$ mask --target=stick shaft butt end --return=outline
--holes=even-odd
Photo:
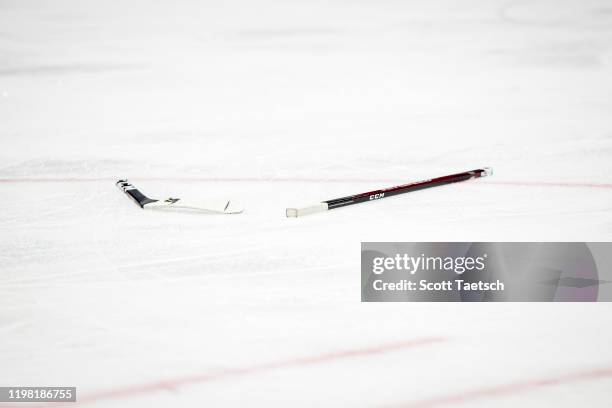
[[[286,217],[298,217],[328,210],[328,203],[320,203],[315,205],[299,208],[286,208]]]

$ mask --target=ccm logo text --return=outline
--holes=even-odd
[[[378,193],[380,194],[371,195],[369,196],[369,200],[373,200],[380,199],[384,197],[384,193]]]

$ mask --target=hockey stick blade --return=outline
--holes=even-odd
[[[209,200],[201,202],[192,202],[177,198],[168,198],[164,200],[160,200],[148,198],[137,189],[126,179],[116,181],[116,186],[122,191],[138,205],[144,209],[171,211],[179,211],[196,212],[212,214],[238,214],[243,212],[243,207],[235,202],[228,200]]]
[[[169,198],[144,205],[144,209],[171,211],[189,211],[216,214],[238,214],[243,212],[243,207],[229,200],[208,200],[200,202],[192,202],[181,199],[173,198]]]
[[[441,177],[415,182],[397,186],[376,190],[324,201],[314,205],[298,208],[286,208],[286,217],[298,217],[320,212],[327,211],[336,208],[365,202],[377,200],[395,195],[416,191],[424,189],[482,177],[491,176],[493,173],[491,168],[485,167],[483,168]]]

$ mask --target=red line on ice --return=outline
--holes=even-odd
[[[552,377],[528,380],[477,389],[470,390],[458,393],[396,405],[399,408],[435,408],[457,404],[461,404],[475,400],[493,397],[500,397],[513,395],[530,390],[539,388],[585,381],[601,379],[612,377],[612,368],[602,368],[588,371],[566,374]]]
[[[206,383],[228,379],[234,377],[240,377],[260,374],[274,370],[298,368],[313,365],[333,362],[339,360],[369,356],[418,347],[427,346],[448,341],[448,338],[432,337],[397,342],[357,349],[340,350],[321,354],[275,361],[247,366],[226,369],[209,373],[182,377],[154,382],[139,384],[82,395],[77,394],[77,404],[83,404],[106,400],[128,398],[164,391],[173,391],[183,386]],[[35,405],[35,408],[67,406],[74,406],[75,403],[60,404],[52,403],[48,405]],[[19,407],[22,405],[11,405],[10,407]],[[0,403],[0,407],[9,407],[5,405]]]
[[[391,179],[342,178],[279,177],[275,178],[239,177],[134,177],[129,180],[142,181],[163,181],[186,182],[264,182],[327,183],[404,183],[407,180]],[[480,181],[477,183],[462,183],[462,185],[503,185],[525,187],[559,187],[582,188],[591,188],[612,189],[612,183],[559,182],[535,181]],[[103,177],[78,178],[74,177],[47,177],[41,177],[27,178],[0,178],[0,183],[39,183],[100,182],[115,182],[117,178]]]

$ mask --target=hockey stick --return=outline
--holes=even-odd
[[[148,198],[125,179],[116,181],[117,187],[122,191],[143,209],[168,210],[184,210],[208,213],[227,214],[235,214],[243,212],[242,207],[228,200],[220,200],[201,203],[190,203],[178,198],[168,198],[164,200],[159,200]]]
[[[286,208],[286,217],[296,217],[329,210],[336,208],[384,198],[392,196],[429,188],[486,176],[492,175],[492,168],[484,168],[446,176],[415,182],[397,186],[353,195],[335,199],[327,200],[315,205],[301,208]]]

